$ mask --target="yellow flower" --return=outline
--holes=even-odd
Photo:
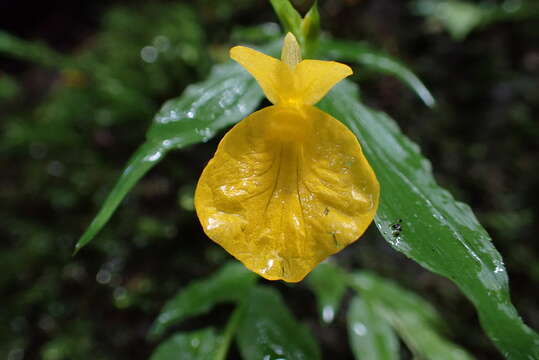
[[[195,194],[195,207],[205,233],[253,271],[270,280],[300,281],[321,261],[358,239],[372,221],[378,206],[379,186],[374,173],[363,154],[357,139],[348,128],[331,116],[313,106],[339,81],[353,73],[347,65],[331,61],[301,60],[301,51],[295,37],[290,33],[285,37],[281,61],[246,47],[238,46],[231,49],[231,58],[241,64],[257,81],[273,105],[253,113],[233,127],[222,139],[215,154],[202,173]]]

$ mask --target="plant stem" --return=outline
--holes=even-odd
[[[243,304],[241,303],[237,305],[237,306],[229,319],[225,329],[220,343],[215,353],[215,360],[225,360],[231,343],[233,338],[235,334],[241,318],[243,314]]]

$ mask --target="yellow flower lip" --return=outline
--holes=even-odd
[[[284,39],[281,61],[246,47],[238,46],[231,49],[230,56],[253,75],[270,101],[274,104],[252,114],[235,125],[222,139],[215,154],[202,173],[195,194],[195,208],[205,233],[253,271],[270,280],[300,281],[320,262],[359,238],[372,221],[378,205],[379,186],[374,173],[363,154],[357,138],[339,121],[313,106],[338,82],[353,72],[348,66],[333,61],[302,60],[299,45],[290,32]]]

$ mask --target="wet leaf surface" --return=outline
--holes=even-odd
[[[249,290],[255,283],[257,279],[255,274],[247,270],[244,266],[236,262],[225,264],[217,273],[208,278],[195,281],[191,283],[177,293],[176,296],[169,300],[165,305],[150,331],[149,336],[154,338],[163,334],[171,325],[179,323],[183,320],[195,316],[203,314],[209,311],[217,304],[224,302],[238,302],[246,296]]]
[[[313,360],[320,359],[320,352],[317,344],[307,327],[297,322],[275,289],[259,287],[252,290],[245,303],[244,313],[238,329],[238,343],[243,359],[254,359],[275,360],[279,359],[296,360]]]
[[[473,359],[466,351],[443,337],[442,331],[446,329],[444,322],[434,308],[427,302],[415,294],[403,289],[384,278],[365,272],[352,275],[351,285],[360,293],[364,303],[360,302],[353,304],[356,308],[352,308],[349,320],[352,315],[363,317],[373,325],[380,326],[373,318],[380,317],[394,328],[416,357],[435,360],[469,360]],[[387,343],[388,349],[394,348],[392,354],[384,355],[384,359],[393,359],[395,355],[395,339],[391,339],[386,327],[374,328],[379,342],[382,338]],[[355,330],[369,331],[369,325],[364,329],[360,327]]]
[[[399,341],[394,331],[387,321],[376,312],[373,305],[369,300],[358,297],[354,297],[350,304],[347,318],[348,336],[351,347],[356,359],[361,360],[365,359],[380,360],[395,360],[400,358],[399,353]]]
[[[151,126],[148,131],[146,143],[142,144],[130,160],[96,216],[76,245],[76,252],[90,242],[108,221],[118,206],[135,184],[152,168],[161,161],[167,152],[173,149],[180,149],[189,145],[207,141],[223,128],[238,121],[255,110],[262,97],[262,93],[254,79],[238,65],[231,62],[226,64],[216,66],[211,73],[206,81],[189,86],[179,98],[170,100],[164,104],[162,108],[156,115]]]
[[[358,63],[371,71],[375,71],[395,77],[401,81],[416,93],[416,94],[427,106],[432,107],[435,105],[435,101],[431,93],[419,78],[405,65],[400,61],[378,50],[373,49],[370,45],[360,42],[345,41],[327,38],[320,42],[320,53],[331,59],[349,62]]]
[[[371,109],[361,104],[358,98],[357,87],[348,81],[343,81],[320,103],[320,107],[348,125],[361,142],[365,153],[375,171],[381,186],[381,200],[375,222],[382,235],[393,247],[429,270],[446,277],[455,282],[472,302],[477,309],[482,326],[501,352],[510,359],[521,359],[530,356],[539,356],[539,336],[524,324],[510,300],[507,275],[502,259],[485,230],[479,223],[468,205],[455,200],[451,194],[436,183],[433,177],[431,163],[421,155],[419,147],[402,134],[395,121],[385,114]]]

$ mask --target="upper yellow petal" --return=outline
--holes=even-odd
[[[241,46],[235,46],[230,51],[230,56],[241,65],[255,78],[269,100],[274,104],[281,102],[293,88],[293,79],[292,72],[288,65],[279,60],[255,50]]]
[[[353,73],[351,68],[347,65],[332,61],[304,60],[292,67],[284,62],[247,47],[237,46],[230,50],[231,58],[241,64],[257,81],[263,90],[267,98],[274,104],[298,104],[315,105],[337,83]]]
[[[373,172],[362,152],[356,137],[341,123],[329,115],[311,106],[296,107],[271,106],[254,113],[239,123],[225,135],[212,159],[202,173],[195,194],[195,207],[205,233],[248,267],[267,279],[281,279],[292,282],[300,281],[322,260],[358,239],[372,221],[378,205],[379,185]]]
[[[295,77],[296,89],[301,97],[301,102],[310,105],[314,105],[319,101],[330,91],[332,87],[345,78],[353,73],[351,68],[347,65],[332,61],[308,60],[302,60],[296,67],[294,73]]]

